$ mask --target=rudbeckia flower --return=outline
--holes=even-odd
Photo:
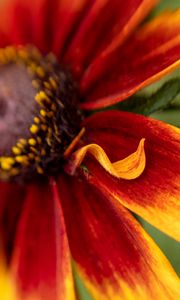
[[[87,292],[87,299],[103,300],[156,299],[179,299],[179,281],[168,261],[131,212],[138,214],[159,229],[178,240],[180,239],[180,230],[178,216],[180,189],[180,165],[179,158],[180,148],[179,129],[156,120],[133,113],[111,110],[90,114],[91,110],[103,108],[121,101],[180,66],[180,11],[166,12],[149,22],[138,26],[156,4],[156,0],[53,0],[7,0],[1,9],[0,34],[0,131],[1,138],[0,151],[0,216],[1,250],[0,285],[1,299],[13,300],[14,288],[18,291],[14,299],[63,300],[86,299],[80,292]]]

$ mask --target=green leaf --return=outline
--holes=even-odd
[[[172,79],[172,80],[166,83],[154,94],[148,99],[147,98],[147,103],[142,108],[144,116],[145,115],[149,115],[155,112],[169,108],[171,106],[173,106],[174,100],[176,97],[180,92],[180,79]]]
[[[180,68],[179,68],[167,75],[162,77],[161,79],[147,86],[136,93],[136,95],[141,96],[146,96],[144,97],[150,96],[154,93],[158,91],[164,84],[173,79],[177,79],[178,77],[180,80]],[[179,94],[179,99],[180,97],[180,92]]]
[[[144,220],[138,216],[138,219],[144,228],[151,236],[164,253],[171,263],[178,275],[180,275],[180,254],[179,256],[180,250],[180,244],[176,241],[157,229]]]
[[[113,107],[119,110],[127,111],[142,114],[148,116],[158,111],[161,111],[169,108],[176,105],[175,99],[180,93],[180,78],[176,78],[169,81],[164,84],[161,88],[151,95],[139,95],[137,94],[124,101]]]
[[[84,283],[80,277],[76,268],[76,266],[75,262],[72,261],[73,275],[76,288],[76,292],[79,300],[93,300],[92,296],[89,293],[84,284]]]
[[[178,0],[171,0],[173,1],[167,0],[161,0],[154,10],[152,14],[152,16],[154,16],[165,10],[172,9],[176,9],[180,7],[180,1]]]
[[[177,127],[180,127],[180,109],[176,109],[178,108],[174,109],[170,109],[162,112],[157,112],[149,116],[155,119],[161,120],[162,121],[168,123]]]

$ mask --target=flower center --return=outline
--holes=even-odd
[[[50,175],[58,173],[63,164],[64,153],[80,130],[81,113],[78,109],[78,95],[76,87],[69,73],[63,68],[59,66],[55,57],[50,54],[43,58],[36,48],[29,47],[10,47],[0,50],[0,134],[1,138],[0,151],[0,179],[8,180],[7,179],[23,180],[31,179],[35,174]]]

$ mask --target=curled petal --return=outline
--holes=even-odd
[[[82,162],[83,161],[86,154],[89,153],[98,161],[105,170],[113,176],[117,178],[120,178],[128,180],[134,179],[140,176],[144,170],[146,161],[144,149],[144,143],[145,139],[141,139],[141,140],[138,147],[136,151],[127,157],[119,161],[112,163],[110,161],[104,150],[98,145],[96,144],[90,144],[81,148],[74,153],[65,168],[66,171],[70,174],[74,174],[75,170],[79,167]]]
[[[146,159],[146,167],[141,176],[136,179],[131,181],[121,180],[111,176],[101,168],[95,160],[88,158],[85,163],[92,176],[91,182],[98,183],[98,186],[102,191],[107,190],[117,200],[126,207],[141,216],[150,223],[176,239],[180,241],[180,221],[179,217],[180,205],[180,129],[150,118],[130,113],[117,111],[108,111],[97,114],[85,120],[84,125],[86,129],[86,134],[87,142],[98,143],[106,152],[111,161],[115,161],[128,155],[132,152],[142,136],[146,139],[145,147]]]

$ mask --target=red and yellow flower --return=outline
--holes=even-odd
[[[156,3],[156,0],[138,0],[134,1],[108,0],[30,0],[9,0],[1,7],[0,36],[0,99],[3,104],[2,96],[9,101],[7,105],[18,102],[16,95],[14,102],[10,98],[12,90],[22,97],[19,114],[30,112],[31,129],[26,128],[24,115],[20,136],[9,152],[5,152],[3,147],[12,143],[14,138],[13,123],[15,130],[20,119],[14,114],[12,127],[6,122],[4,109],[0,108],[0,131],[1,135],[0,158],[0,222],[1,242],[0,287],[1,299],[16,299],[18,293],[18,299],[37,299],[70,300],[79,299],[79,278],[89,294],[89,299],[103,300],[130,299],[180,299],[179,280],[166,258],[130,212],[134,212],[164,232],[180,241],[179,210],[180,186],[180,130],[165,123],[135,114],[112,110],[96,113],[86,118],[88,111],[105,107],[121,101],[180,66],[180,11],[166,12],[140,27],[139,25]],[[78,87],[77,96],[79,103],[74,109],[74,91],[70,92],[63,80],[67,76],[66,72],[57,70],[57,62],[54,56],[45,57],[49,52],[56,54],[59,66],[65,66],[71,73]],[[36,90],[35,99],[39,106],[39,115],[34,115],[27,103]],[[25,81],[33,75],[33,92]],[[82,120],[78,122],[77,128],[73,128],[74,121],[79,114]],[[29,175],[28,180],[24,182],[25,175]],[[16,71],[21,66],[24,71]],[[35,181],[35,173],[40,173]],[[64,108],[65,116],[60,113]]]

